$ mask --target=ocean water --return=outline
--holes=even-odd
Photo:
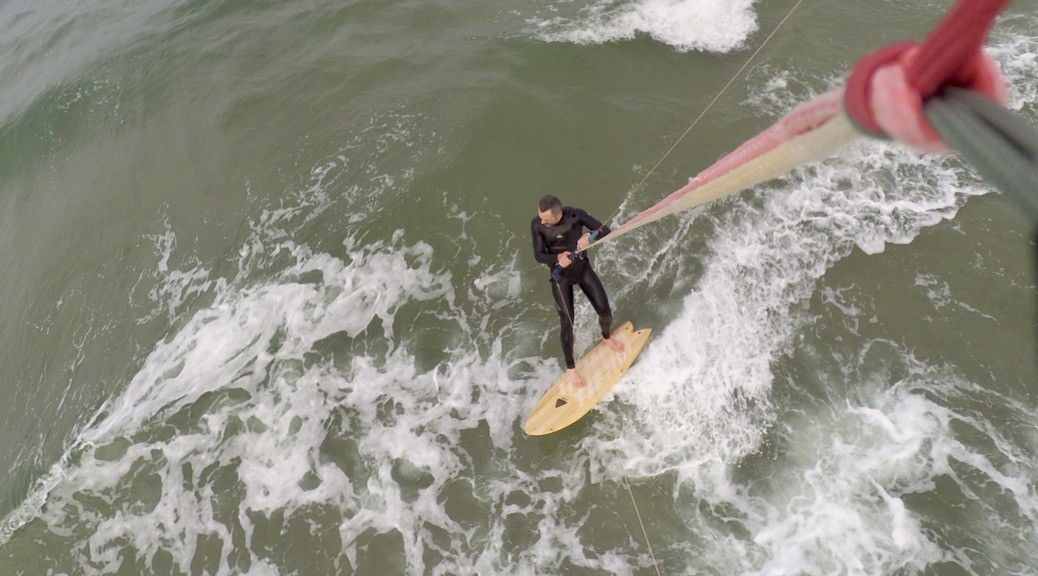
[[[725,575],[1038,574],[1038,315],[1033,224],[955,156],[924,156],[889,142],[866,139],[779,179],[638,230],[594,255],[618,320],[655,330],[639,360],[610,396],[578,424],[549,437],[525,437],[520,423],[563,366],[546,271],[532,260],[528,228],[538,197],[549,192],[618,224],[654,203],[798,103],[840,85],[855,60],[882,44],[925,35],[952,3],[837,0],[802,4],[707,115],[654,171],[655,164],[793,6],[793,2],[666,0],[427,2],[179,0],[2,0],[0,9],[0,427],[0,575],[655,574]],[[1038,4],[1029,0],[1010,5],[985,48],[1002,65],[1017,113],[1038,123]],[[593,345],[598,324],[588,303],[577,297],[577,352]]]

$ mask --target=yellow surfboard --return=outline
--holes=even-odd
[[[528,417],[523,428],[527,435],[542,435],[552,433],[571,425],[582,417],[607,394],[633,363],[650,336],[651,329],[634,330],[631,322],[627,322],[610,335],[625,344],[624,353],[617,354],[602,341],[577,362],[576,369],[588,385],[578,389],[568,382],[564,375],[542,396]]]

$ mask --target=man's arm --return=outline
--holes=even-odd
[[[581,210],[578,214],[581,224],[592,231],[599,231],[597,238],[600,239],[607,235],[611,230],[601,222],[589,214],[585,211]]]
[[[579,209],[577,212],[580,224],[592,231],[589,233],[585,233],[578,242],[578,249],[583,250],[594,241],[600,240],[610,233],[610,229],[585,211]],[[594,233],[594,239],[589,238]]]
[[[557,255],[551,253],[546,246],[543,235],[538,232],[539,222],[535,218],[531,223],[531,231],[533,246],[534,257],[540,263],[548,265],[552,265],[556,264],[558,259]]]

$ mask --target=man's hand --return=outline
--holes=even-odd
[[[563,268],[568,267],[572,263],[572,259],[570,257],[571,252],[567,251],[559,254],[557,261],[559,265]]]
[[[579,239],[577,243],[578,250],[585,250],[591,244],[590,237],[590,233],[584,233]]]

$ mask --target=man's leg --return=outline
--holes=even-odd
[[[553,279],[550,280],[555,307],[560,319],[560,337],[566,363],[568,369],[575,369],[574,351],[574,329],[573,325],[574,303],[573,285],[568,282],[558,282]]]
[[[568,282],[557,283],[555,279],[551,280],[553,297],[560,320],[560,336],[567,366],[566,376],[570,384],[576,388],[585,388],[587,384],[577,371],[575,367],[575,360],[573,351],[574,341],[573,314],[574,316],[573,286]]]
[[[610,339],[612,318],[612,313],[605,290],[597,274],[588,266],[583,275],[580,285],[581,289],[588,298],[599,317],[599,322],[603,339],[610,348],[617,352],[622,352],[624,348],[623,343]]]

